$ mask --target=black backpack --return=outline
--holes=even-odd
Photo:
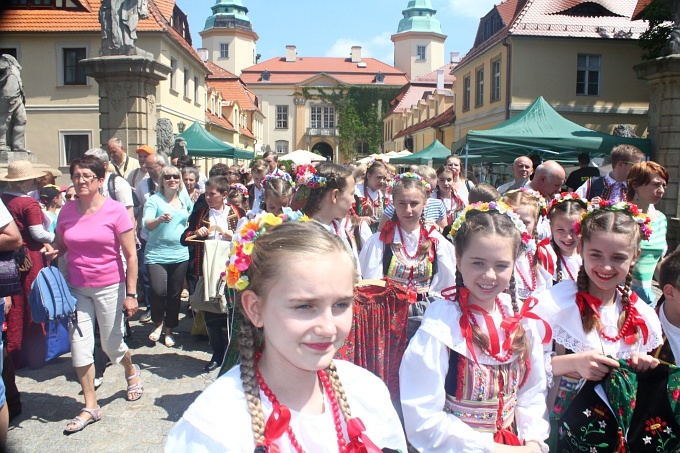
[[[115,183],[115,179],[119,175],[111,174],[108,181],[108,189],[109,197],[115,201],[119,201],[117,199]],[[142,204],[139,199],[137,195],[135,190],[132,190],[133,207],[133,211],[136,219],[141,212]]]

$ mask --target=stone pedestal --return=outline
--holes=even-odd
[[[119,137],[127,150],[134,150],[144,143],[156,149],[156,88],[161,80],[165,80],[172,69],[152,59],[141,56],[104,56],[81,61],[87,75],[94,78],[99,85],[100,143],[105,145],[111,137]]]
[[[680,242],[680,55],[674,55],[645,62],[634,67],[637,77],[647,81],[650,89],[649,124],[649,137],[652,143],[653,155],[653,160],[662,165],[669,171],[669,179],[666,193],[659,207],[669,219],[669,231],[668,238],[670,250],[674,249]]]

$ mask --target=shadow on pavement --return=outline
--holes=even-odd
[[[149,372],[168,380],[177,380],[186,377],[194,378],[204,373],[203,368],[206,362],[203,360],[189,356],[176,353],[153,354],[135,353],[133,356],[133,362],[140,365],[143,371]]]
[[[194,391],[196,392],[186,394],[176,395],[166,395],[156,398],[154,405],[162,408],[168,413],[164,420],[175,422],[179,420],[185,411],[202,392],[200,391]]]
[[[16,376],[24,378],[28,377],[33,380],[43,383],[62,376],[66,378],[69,381],[77,382],[77,377],[69,355],[56,358],[46,363],[42,368],[24,368],[20,370],[16,370]]]

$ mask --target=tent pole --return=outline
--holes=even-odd
[[[469,150],[469,146],[467,142],[466,141],[465,148],[465,163],[464,167],[465,169],[465,178],[467,178],[468,170],[468,166]]]

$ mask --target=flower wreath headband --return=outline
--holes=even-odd
[[[296,222],[309,221],[308,217],[299,211],[295,211],[277,216],[271,213],[262,214],[243,224],[234,235],[232,241],[232,247],[227,264],[226,271],[220,275],[221,279],[226,280],[226,286],[230,289],[242,291],[249,285],[249,279],[246,273],[252,262],[252,253],[255,240],[271,228],[279,225],[284,222]]]
[[[239,191],[244,198],[248,199],[249,197],[248,191],[247,187],[242,184],[238,183],[234,183],[236,184],[231,184],[229,187],[230,190],[234,189]]]
[[[318,176],[316,168],[310,165],[301,165],[297,167],[296,175],[297,185],[305,185],[312,189],[319,188],[323,188],[326,184],[326,178]]]
[[[496,202],[481,202],[469,205],[459,217],[455,221],[452,225],[449,235],[453,240],[466,220],[467,216],[471,211],[482,212],[496,211],[503,215],[507,215],[512,221],[517,230],[520,231],[523,248],[525,252],[532,252],[535,248],[535,242],[532,237],[528,234],[526,227],[518,215],[510,206],[503,202],[498,201]]]
[[[513,193],[522,192],[526,193],[532,196],[538,200],[539,208],[539,215],[547,215],[550,209],[546,202],[546,199],[537,191],[531,188],[526,186],[521,187],[507,192],[503,195],[506,196]]]
[[[598,211],[620,211],[632,217],[636,222],[640,228],[642,237],[648,241],[652,233],[651,225],[651,219],[634,204],[621,201],[622,202],[612,203],[607,200],[603,200],[596,204],[592,203],[589,204],[587,209],[582,215],[580,220],[574,223],[574,229],[576,234],[581,234],[581,226],[586,219]]]
[[[279,179],[283,180],[291,184],[291,186],[295,187],[295,183],[292,178],[288,173],[270,173],[264,177],[261,183],[264,186],[265,183],[272,180]]]
[[[404,173],[400,174],[394,176],[392,183],[388,188],[388,193],[392,193],[397,183],[405,179],[413,179],[421,182],[421,183],[428,193],[431,193],[432,189],[431,185],[421,177],[415,173],[409,172]]]
[[[547,212],[550,213],[555,206],[562,203],[571,201],[575,201],[585,209],[587,209],[588,205],[587,201],[580,197],[577,193],[573,192],[562,192],[556,195],[550,202],[548,206]]]

